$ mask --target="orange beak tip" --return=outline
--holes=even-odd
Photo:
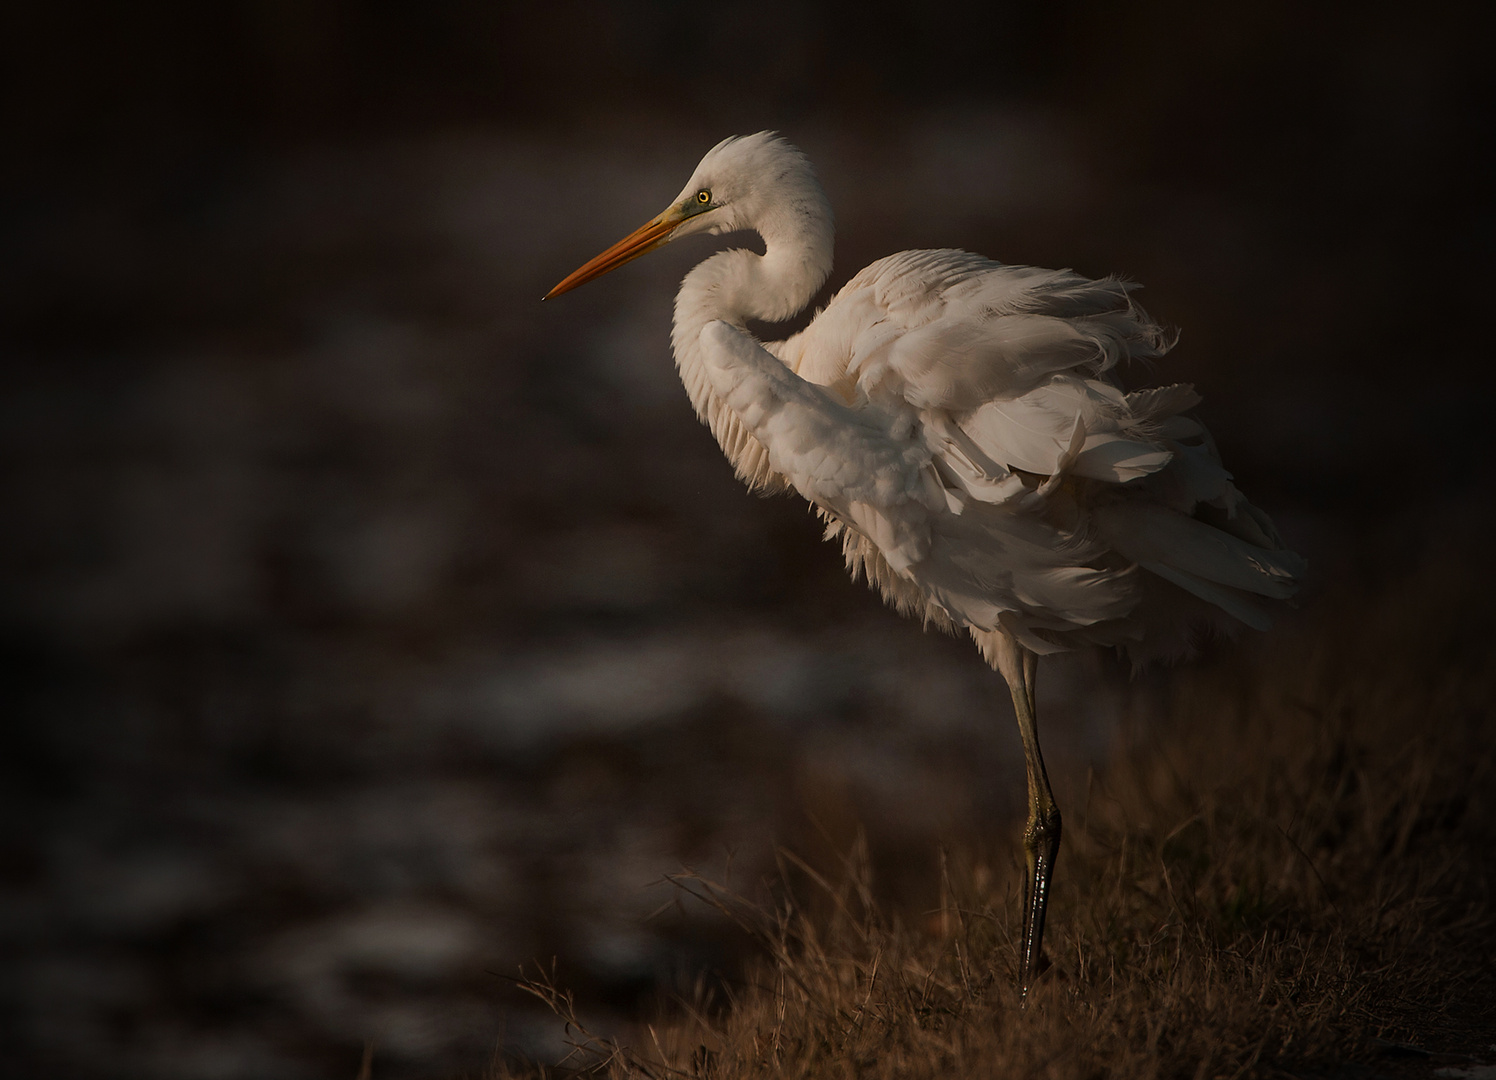
[[[575,271],[547,293],[543,300],[559,295],[612,270],[658,247],[669,239],[670,234],[682,222],[661,215],[614,245]]]

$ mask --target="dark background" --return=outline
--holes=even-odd
[[[657,990],[730,965],[742,942],[653,882],[686,864],[753,888],[778,844],[834,847],[865,827],[885,892],[916,903],[929,892],[937,844],[1009,835],[1022,777],[1000,681],[960,642],[923,635],[851,585],[800,504],[744,495],[676,384],[667,346],[673,284],[710,246],[684,243],[542,308],[537,298],[575,266],[659,210],[718,138],[776,127],[811,154],[839,214],[837,285],[874,258],[905,247],[962,246],[1002,259],[1140,279],[1149,311],[1184,334],[1156,377],[1196,381],[1228,464],[1314,566],[1306,603],[1329,588],[1370,588],[1468,538],[1489,508],[1493,153],[1489,44],[1470,5],[1192,4],[798,5],[242,2],[216,5],[16,3],[0,36],[4,121],[0,209],[5,715],[0,901],[7,1060],[37,1076],[349,1076],[372,1039],[378,1076],[473,1074],[500,1045],[545,1059],[563,1052],[559,1028],[501,977],[550,956],[605,1029]],[[1167,690],[1167,672],[1132,682],[1106,657],[1047,665],[1040,706],[1062,799],[1104,755],[1118,720]]]

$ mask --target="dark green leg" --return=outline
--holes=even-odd
[[[1034,690],[1038,656],[1007,638],[999,652],[999,669],[1009,684],[1025,753],[1029,808],[1029,814],[1024,834],[1024,845],[1027,867],[1024,907],[1024,920],[1019,969],[1020,990],[1025,1001],[1038,973],[1042,957],[1042,941],[1052,875],[1060,844],[1062,824],[1059,810],[1054,800],[1039,747]]]

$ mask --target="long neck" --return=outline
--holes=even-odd
[[[676,298],[672,342],[677,369],[698,417],[710,425],[721,446],[736,463],[735,449],[740,439],[729,419],[735,420],[717,399],[700,361],[700,331],[709,323],[720,319],[742,328],[749,319],[773,322],[786,320],[804,308],[829,276],[832,264],[833,228],[829,212],[821,207],[789,206],[783,213],[757,225],[765,243],[765,255],[742,249],[722,251],[701,263],[686,276]]]

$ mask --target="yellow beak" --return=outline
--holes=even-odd
[[[691,216],[677,206],[673,206],[583,265],[551,289],[542,299],[546,300],[569,291],[659,247],[668,241],[672,232]]]

